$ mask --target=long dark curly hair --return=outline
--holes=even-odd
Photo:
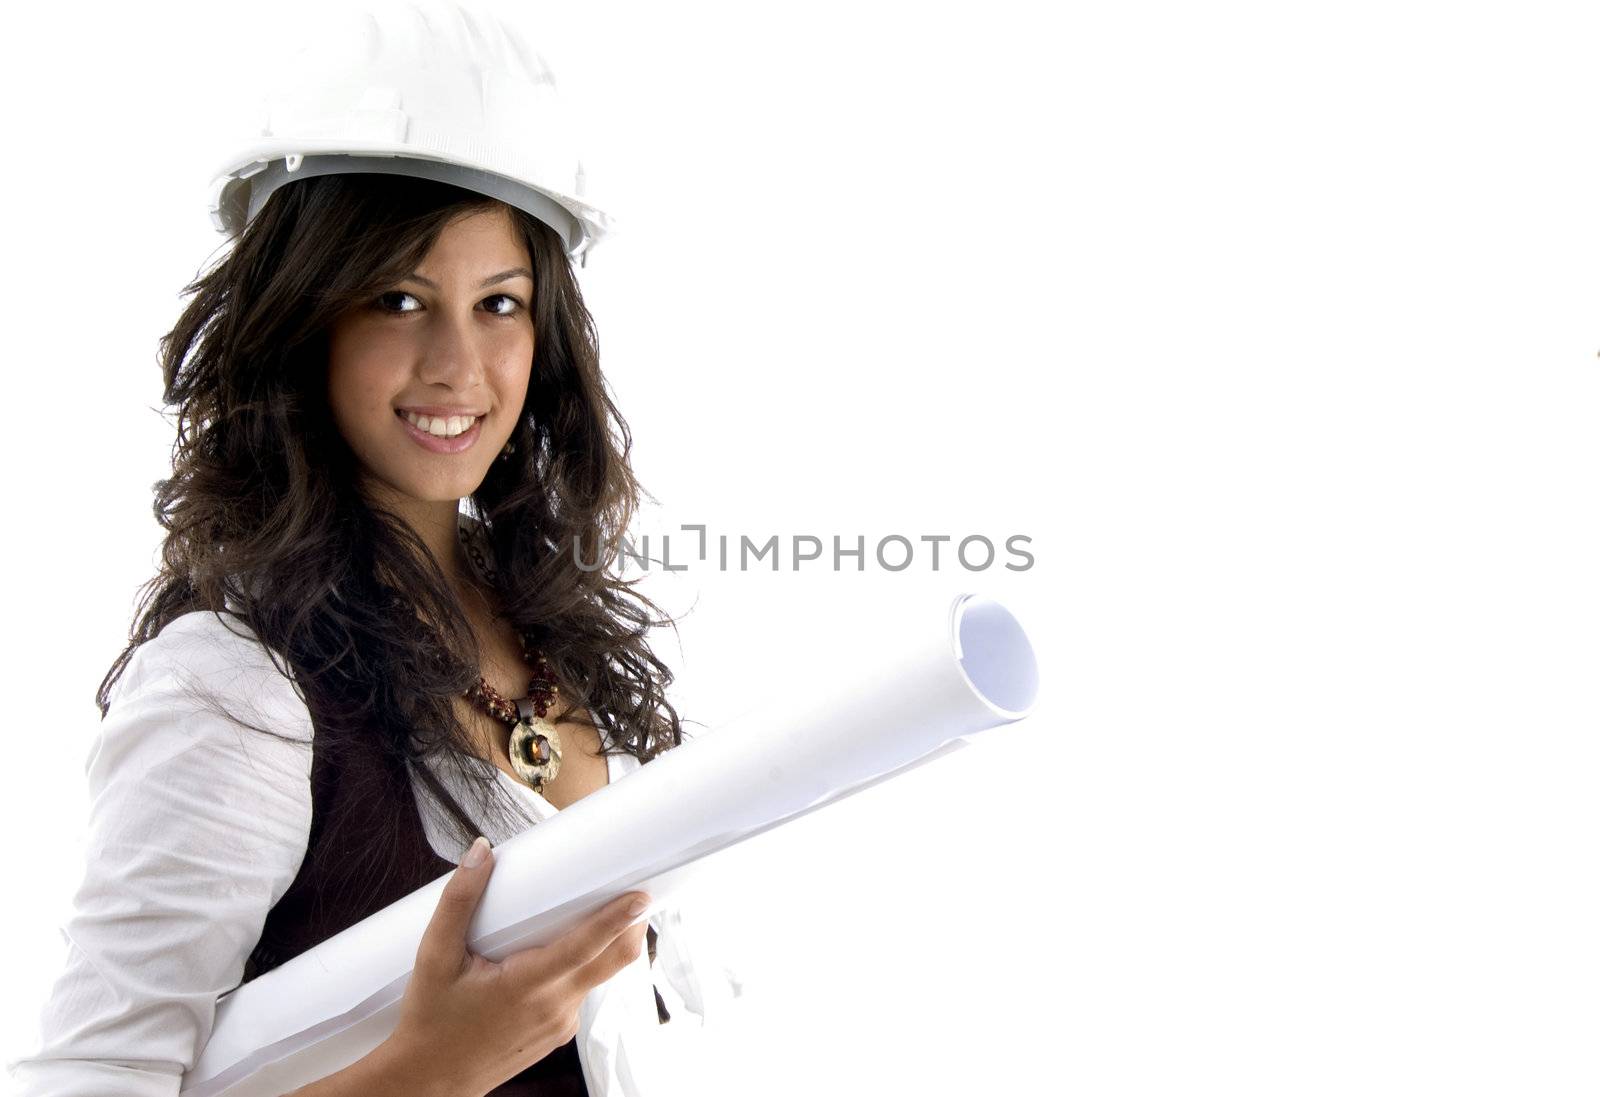
[[[115,683],[135,651],[180,615],[198,610],[230,615],[249,627],[305,699],[320,747],[381,752],[395,797],[408,790],[407,775],[427,784],[464,842],[487,831],[420,760],[424,754],[452,762],[482,811],[532,821],[481,767],[462,764],[476,750],[452,703],[477,679],[477,639],[447,577],[417,533],[359,492],[356,459],[334,424],[326,395],[329,327],[345,310],[365,306],[417,267],[447,223],[501,203],[452,185],[395,175],[340,174],[308,178],[278,189],[222,256],[182,291],[194,296],[160,344],[165,404],[177,422],[170,477],[156,482],[154,511],[165,532],[159,573],[141,588],[129,642],[104,678],[95,697],[104,718]],[[545,653],[567,707],[592,711],[605,753],[631,753],[643,763],[682,741],[682,722],[665,694],[674,677],[645,642],[649,629],[674,622],[612,570],[641,491],[628,462],[631,438],[599,369],[596,331],[559,238],[547,225],[508,206],[533,260],[535,348],[526,400],[513,435],[513,459],[496,461],[467,504],[491,545],[502,614]]]

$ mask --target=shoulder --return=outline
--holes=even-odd
[[[297,686],[281,671],[267,647],[238,618],[202,611],[181,615],[136,649],[110,693],[107,712],[97,731],[86,766],[92,791],[167,767],[181,756],[191,768],[203,762],[211,771],[228,772],[241,765],[258,774],[266,770],[297,786],[309,772],[313,729],[309,712]]]
[[[168,704],[182,697],[195,704],[243,703],[287,733],[298,733],[301,738],[310,739],[310,722],[304,698],[282,658],[271,651],[241,619],[231,614],[197,610],[174,618],[153,638],[137,647],[108,697],[112,710],[154,697]]]
[[[156,636],[137,647],[111,694],[112,699],[163,683],[179,672],[186,670],[218,682],[232,676],[250,676],[272,668],[272,657],[247,624],[234,615],[201,610],[182,614],[166,624]]]

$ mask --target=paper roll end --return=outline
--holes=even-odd
[[[951,608],[951,638],[953,650],[963,674],[975,694],[1002,719],[1012,721],[1025,717],[1033,707],[1038,691],[1038,666],[1033,650],[1019,622],[1003,605],[992,599],[972,592],[956,596]]]

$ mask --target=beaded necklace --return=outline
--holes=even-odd
[[[517,634],[524,662],[535,668],[526,697],[512,701],[499,694],[482,675],[464,694],[475,706],[511,729],[508,750],[511,763],[518,776],[540,793],[559,773],[561,758],[561,743],[555,725],[545,718],[557,692],[557,684],[542,653],[533,648],[527,635],[519,630]],[[458,521],[458,537],[473,568],[490,587],[498,587],[498,573],[492,563],[492,554],[481,525],[462,519]]]
[[[518,636],[525,662],[535,668],[525,697],[512,701],[498,693],[481,674],[476,684],[466,690],[465,695],[475,706],[511,728],[508,748],[511,764],[518,775],[538,792],[555,779],[560,770],[561,744],[555,725],[545,718],[557,692],[557,685],[542,652],[532,650],[527,636],[519,631]]]

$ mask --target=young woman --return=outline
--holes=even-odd
[[[160,573],[146,589],[129,645],[101,683],[102,723],[91,754],[89,860],[68,927],[68,964],[44,1010],[41,1050],[12,1066],[26,1093],[175,1094],[211,1032],[217,998],[449,871],[453,873],[420,946],[394,1034],[370,1056],[300,1092],[306,1097],[389,1092],[425,1095],[650,1093],[646,1046],[671,1015],[651,978],[659,930],[668,986],[698,1013],[705,1005],[675,909],[641,920],[640,891],[621,896],[551,944],[490,962],[466,950],[466,927],[493,868],[485,837],[501,842],[682,742],[682,725],[665,692],[673,677],[645,642],[655,606],[594,561],[612,561],[640,492],[628,465],[629,434],[599,372],[595,333],[572,270],[569,225],[473,188],[405,172],[330,171],[282,182],[260,199],[223,260],[187,288],[194,297],[162,344],[166,400],[178,423],[171,477],[157,484],[156,512],[166,532]]]

